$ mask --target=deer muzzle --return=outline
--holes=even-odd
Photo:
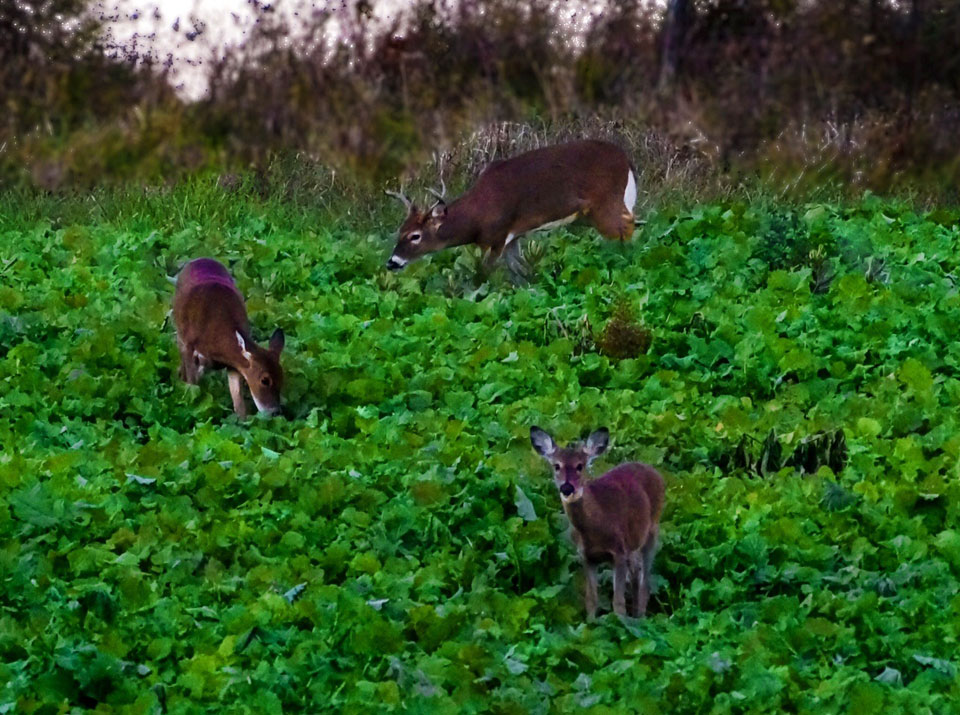
[[[406,265],[407,261],[394,255],[390,257],[386,263],[387,269],[394,271],[398,270],[402,268]]]

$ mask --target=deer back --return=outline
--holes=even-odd
[[[662,477],[653,467],[640,463],[624,463],[585,485],[582,500],[565,503],[565,509],[584,553],[589,560],[600,560],[635,551],[645,543],[653,526],[658,523],[663,508],[665,489]]]
[[[250,328],[243,297],[226,268],[213,259],[201,258],[190,262],[182,270],[178,278],[174,301],[174,318],[179,339],[214,362],[233,367],[245,362],[236,337],[237,332],[250,342]]]
[[[631,167],[628,156],[618,147],[608,142],[595,140],[582,140],[537,149],[506,160],[498,161],[488,166],[473,187],[463,198],[472,204],[472,214],[486,217],[487,222],[499,224],[505,222],[511,231],[522,232],[578,214],[589,213],[591,208],[602,205],[612,197],[622,197]]]

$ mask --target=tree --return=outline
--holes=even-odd
[[[681,46],[686,36],[690,18],[690,0],[668,0],[667,8],[662,33],[662,46],[658,86],[661,91],[668,89],[672,84],[678,70]]]

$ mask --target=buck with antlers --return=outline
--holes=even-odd
[[[227,368],[229,387],[235,412],[242,418],[247,414],[241,388],[241,378],[246,382],[259,412],[273,415],[280,411],[280,395],[283,379],[279,358],[285,342],[283,331],[278,328],[272,335],[266,350],[253,341],[243,298],[228,270],[215,259],[201,258],[189,262],[181,271],[177,280],[173,310],[181,362],[180,377],[189,384],[196,384],[207,368]]]
[[[476,243],[487,252],[487,263],[493,263],[507,247],[509,261],[515,260],[519,237],[526,233],[558,227],[583,216],[606,238],[625,240],[632,235],[634,228],[633,210],[637,195],[635,176],[627,155],[612,143],[594,140],[582,140],[536,149],[512,158],[491,163],[467,192],[448,205],[442,192],[433,192],[437,200],[429,209],[420,209],[402,193],[386,192],[403,202],[409,213],[399,230],[397,243],[386,265],[389,270],[398,270],[414,259],[445,248]]]
[[[608,448],[610,432],[604,427],[592,433],[585,443],[558,447],[550,435],[539,427],[531,427],[530,434],[533,447],[552,466],[564,509],[572,527],[572,534],[584,567],[586,582],[585,605],[588,619],[594,619],[597,607],[597,564],[612,560],[614,567],[614,583],[613,610],[622,615],[626,613],[625,585],[629,574],[634,615],[644,616],[650,592],[649,583],[659,535],[659,522],[665,499],[665,481],[656,469],[643,463],[623,463],[594,480],[585,481],[585,471],[593,460]]]

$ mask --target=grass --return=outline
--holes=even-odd
[[[791,205],[762,197],[652,208],[631,244],[607,244],[588,229],[559,230],[537,240],[527,284],[515,287],[503,271],[479,281],[469,250],[444,252],[394,274],[382,270],[401,211],[385,198],[360,203],[319,175],[288,188],[246,177],[230,192],[210,176],[162,190],[0,196],[0,443],[0,532],[0,707],[27,712],[94,709],[121,712],[617,712],[626,706],[647,712],[948,712],[958,695],[955,610],[960,596],[956,401],[959,396],[957,213],[867,197],[850,204]],[[609,614],[610,573],[602,570],[600,620],[583,624],[580,574],[552,480],[528,443],[529,424],[542,424],[564,442],[606,424],[614,442],[598,471],[627,459],[650,461],[667,474],[668,492],[649,619],[638,621]],[[214,255],[229,264],[247,298],[256,337],[285,328],[288,419],[236,421],[220,373],[191,388],[177,381],[169,277],[196,255]],[[815,451],[845,435],[843,460]],[[790,459],[797,453],[817,471],[803,473]]]

